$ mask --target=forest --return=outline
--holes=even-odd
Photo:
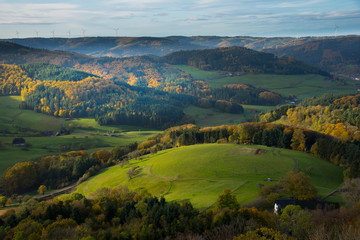
[[[79,65],[74,67],[102,76],[102,77],[71,69],[44,63],[32,63],[20,65],[1,65],[0,87],[2,95],[21,95],[23,100],[22,108],[28,109],[62,118],[87,117],[94,117],[100,124],[128,124],[162,129],[187,122],[192,122],[191,118],[183,113],[182,108],[190,104],[207,108],[212,107],[226,113],[244,113],[241,104],[268,105],[275,105],[280,103],[284,100],[280,95],[264,89],[255,88],[247,85],[231,85],[216,89],[211,89],[208,84],[203,81],[194,80],[187,74],[167,65],[160,64],[148,57],[142,58],[108,59],[98,59],[91,63]],[[110,73],[105,69],[113,69]]]
[[[265,73],[288,74],[307,74],[312,73],[324,75],[328,75],[327,73],[298,61],[293,58],[284,57],[282,58],[277,58],[272,54],[259,52],[242,47],[223,47],[223,48],[204,50],[181,51],[169,54],[161,58],[167,63],[181,65],[189,65],[204,70],[218,70],[236,73]]]
[[[296,126],[312,129],[316,131],[336,137],[344,141],[359,142],[360,140],[360,133],[359,129],[360,125],[359,119],[360,109],[360,94],[355,95],[341,96],[326,95],[305,100],[299,106],[289,105],[281,106],[271,111],[260,116],[259,120],[263,122],[272,122],[278,120],[287,125]]]

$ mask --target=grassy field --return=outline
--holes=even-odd
[[[341,94],[352,93],[356,93],[357,89],[355,85],[357,82],[353,80],[347,80],[346,85],[341,84],[340,82],[330,81],[326,81],[324,76],[311,74],[307,75],[285,75],[263,74],[245,74],[238,76],[226,77],[223,72],[215,71],[205,71],[189,66],[177,65],[176,67],[181,70],[190,74],[194,79],[207,81],[211,88],[218,88],[230,84],[249,84],[255,87],[267,89],[285,96],[295,95],[301,100],[309,97],[322,95],[326,93]]]
[[[288,172],[294,169],[295,165],[299,166],[302,171],[306,171],[307,168],[312,167],[311,176],[313,183],[317,188],[321,196],[325,196],[340,185],[342,181],[342,169],[327,162],[303,153],[281,149],[274,149],[262,146],[256,146],[225,144],[202,144],[166,150],[150,156],[145,156],[141,159],[131,161],[123,166],[114,166],[105,170],[78,186],[76,191],[89,196],[97,189],[101,187],[115,187],[121,185],[127,185],[130,189],[137,190],[144,188],[154,195],[163,196],[168,200],[182,201],[188,198],[196,208],[206,208],[212,206],[223,189],[230,188],[236,195],[240,203],[245,203],[255,199],[258,193],[257,183],[268,184],[266,179],[270,178],[276,182]],[[127,171],[135,166],[139,167],[136,175],[130,180],[127,175]],[[264,149],[265,154],[255,154],[257,149]]]
[[[0,99],[0,130],[8,130],[0,138],[0,177],[6,168],[11,166],[18,162],[36,160],[43,156],[76,150],[84,149],[89,152],[93,152],[100,149],[110,149],[116,146],[123,146],[130,143],[146,141],[152,135],[159,133],[159,131],[129,126],[101,126],[93,119],[76,119],[68,121],[28,110],[19,109],[19,105],[21,101],[20,96],[2,96]],[[73,128],[72,134],[59,136],[48,136],[30,137],[36,132],[43,132],[49,130],[55,132],[59,131],[62,126]],[[12,147],[12,139],[16,136],[24,136],[28,146],[24,147]],[[116,136],[111,136],[106,134],[115,132]]]
[[[13,133],[17,133],[19,130],[19,128],[25,128],[30,130],[28,131],[43,131],[50,130],[55,132],[60,130],[64,120],[43,114],[40,114],[30,110],[19,109],[19,105],[21,102],[21,96],[0,96],[0,130],[6,130]]]
[[[6,168],[11,166],[18,162],[36,160],[44,156],[58,154],[62,152],[66,152],[83,149],[88,152],[93,152],[100,149],[111,149],[115,146],[124,146],[127,144],[135,142],[141,142],[146,140],[151,136],[159,132],[157,131],[131,131],[127,132],[124,132],[115,137],[93,134],[76,134],[60,136],[40,137],[25,137],[26,143],[30,144],[30,146],[25,148],[19,147],[13,147],[11,144],[13,137],[0,137],[0,141],[2,145],[0,149],[0,177]]]
[[[273,106],[264,106],[246,105],[242,105],[245,110],[243,114],[236,114],[224,113],[214,108],[202,108],[191,105],[183,110],[185,114],[192,116],[195,120],[195,124],[199,126],[210,126],[229,125],[238,124],[242,122],[252,121],[255,114],[262,112],[266,112],[274,108]]]

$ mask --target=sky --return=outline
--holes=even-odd
[[[125,36],[146,36],[161,37],[178,35],[189,36],[256,36],[260,37],[289,36],[295,37],[310,36],[360,35],[360,0],[101,0],[67,0],[63,1],[41,0],[0,0],[0,38],[54,37]]]

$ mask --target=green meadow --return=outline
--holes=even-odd
[[[134,191],[144,189],[156,196],[163,196],[170,201],[190,200],[195,207],[200,208],[212,207],[222,190],[229,187],[236,195],[239,202],[244,203],[250,202],[256,198],[259,190],[257,184],[272,184],[266,180],[269,178],[274,182],[276,182],[297,166],[306,173],[310,174],[312,181],[321,196],[325,196],[335,189],[339,187],[342,182],[342,169],[330,163],[307,154],[288,150],[258,146],[227,144],[201,144],[165,150],[152,155],[144,156],[139,159],[134,159],[124,165],[117,165],[104,170],[99,174],[80,184],[77,188],[76,192],[89,196],[101,187],[116,187],[124,184]],[[126,173],[134,166],[138,167],[134,176],[130,179]],[[257,149],[264,149],[259,154]],[[311,172],[306,171],[311,167]]]
[[[31,110],[20,109],[19,106],[21,102],[21,96],[0,96],[0,130],[7,130],[8,132],[15,133],[19,132],[21,127],[23,130],[21,131],[45,131],[49,130],[54,131],[59,131],[64,121],[63,119],[43,114],[37,113]]]
[[[219,88],[231,84],[247,84],[255,87],[269,90],[285,96],[297,96],[300,100],[311,97],[322,95],[326,93],[340,94],[355,93],[357,92],[356,84],[357,82],[353,80],[346,80],[344,84],[337,81],[332,81],[326,80],[326,77],[319,75],[312,74],[304,75],[286,75],[264,74],[243,74],[240,76],[225,76],[225,72],[215,71],[203,71],[191,66],[177,65],[176,67],[181,70],[190,74],[195,80],[202,80],[208,83],[211,88]]]
[[[159,133],[159,131],[129,126],[101,126],[93,119],[75,119],[68,121],[62,119],[28,110],[20,109],[21,98],[18,96],[2,96],[0,99],[0,130],[4,131],[0,139],[0,177],[6,169],[18,162],[37,160],[44,156],[82,149],[88,152],[93,152],[100,149],[110,149],[116,146],[123,146],[135,142],[143,142],[153,135]],[[70,127],[74,130],[70,135],[52,136],[33,136],[38,132],[51,131],[56,132],[60,130],[62,126]],[[12,141],[15,136],[25,138],[27,145],[24,147],[16,147],[12,146]],[[110,135],[107,133],[117,133]]]

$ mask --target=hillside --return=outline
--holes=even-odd
[[[163,57],[162,60],[173,65],[189,65],[204,70],[212,70],[223,71],[240,74],[243,73],[290,74],[308,74],[312,73],[326,75],[328,74],[313,67],[307,65],[294,59],[288,58],[277,58],[272,54],[265,53],[256,51],[242,47],[224,47],[222,48],[201,50],[183,51],[172,53]]]
[[[50,50],[55,50],[70,51],[93,56],[100,57],[106,56],[113,57],[123,57],[145,55],[163,56],[170,53],[182,50],[190,50],[231,46],[241,46],[250,47],[256,50],[260,50],[266,48],[278,46],[282,46],[288,42],[294,40],[291,38],[262,38],[241,36],[237,37],[205,36],[183,37],[185,36],[171,36],[162,38],[158,37],[96,37],[74,38],[37,38],[15,39],[5,39],[2,41],[7,41],[35,48],[44,48]]]
[[[260,116],[260,121],[267,122],[277,121],[288,125],[312,129],[320,132],[334,136],[344,141],[360,142],[360,94],[356,95],[341,96],[331,95],[325,95],[308,99],[303,102],[298,106],[285,106],[279,107]]]
[[[199,97],[209,98],[214,101],[211,105],[214,106],[216,100],[222,100],[229,101],[230,97],[226,94],[213,93],[213,91],[206,82],[195,80],[187,73],[170,64],[164,63],[160,58],[144,56],[140,57],[118,58],[89,58],[85,61],[80,61],[71,53],[61,52],[62,56],[58,56],[58,61],[56,61],[58,66],[67,67],[67,69],[58,69],[54,66],[46,65],[55,61],[52,57],[56,52],[45,50],[42,52],[37,49],[26,48],[19,45],[12,44],[13,51],[4,51],[4,54],[0,56],[0,61],[10,64],[27,62],[31,65],[22,65],[29,76],[36,79],[51,80],[56,78],[52,75],[56,74],[59,79],[63,78],[67,80],[76,81],[83,79],[87,76],[98,76],[104,79],[117,83],[124,82],[132,86],[147,88],[151,88],[175,94],[184,94]],[[246,87],[252,91],[246,91],[243,98],[233,98],[233,102],[237,104],[253,104],[276,105],[282,101],[282,97],[264,89],[256,89],[252,87]],[[261,59],[262,53],[244,49],[240,53],[237,49],[228,49],[226,55],[240,55],[237,57],[244,57],[240,54],[246,54],[250,51],[250,57],[243,56],[250,61],[254,61],[257,66],[266,64],[266,59]],[[80,72],[70,71],[69,67],[91,74],[92,75],[80,74]],[[61,61],[65,60],[70,58],[72,66],[68,66]],[[232,59],[223,59],[222,64],[229,64]],[[275,101],[261,95],[274,95]],[[11,43],[3,43],[3,48],[7,49],[6,45],[11,45]],[[239,67],[249,68],[244,62]],[[238,93],[233,93],[236,95],[243,94],[238,87]],[[227,89],[223,89],[222,92],[227,91]],[[38,61],[45,64],[37,63]]]
[[[326,71],[339,74],[345,74],[348,76],[352,76],[356,75],[358,77],[360,69],[360,37],[356,36],[349,36],[347,37],[340,37],[317,40],[303,43],[299,43],[289,46],[277,48],[267,49],[266,52],[270,52],[280,57],[285,56],[289,56]]]
[[[75,70],[70,68],[63,68],[56,65],[43,63],[31,63],[27,64],[20,65],[20,66],[27,74],[29,77],[35,80],[43,80],[66,81],[79,81],[88,77],[92,77],[95,76],[84,72]]]
[[[197,208],[211,207],[215,202],[218,195],[226,188],[230,188],[236,195],[239,202],[246,203],[255,199],[259,190],[256,186],[260,184],[270,184],[266,181],[269,177],[276,182],[289,171],[293,170],[296,163],[304,173],[308,167],[312,167],[311,176],[312,182],[318,189],[321,196],[325,196],[340,185],[342,181],[342,169],[331,164],[306,154],[282,149],[272,149],[267,147],[226,144],[202,144],[161,151],[156,154],[142,157],[141,160],[132,160],[123,166],[115,166],[108,169],[78,186],[76,192],[89,196],[99,187],[115,187],[121,185],[125,185],[134,190],[145,189],[155,196],[163,196],[168,200],[174,200],[181,201],[187,199]],[[134,176],[129,178],[126,173],[134,166],[138,167]]]
[[[44,48],[50,50],[70,51],[93,56],[100,57],[108,56],[111,57],[124,57],[142,55],[148,55],[163,56],[170,53],[182,50],[191,50],[235,46],[240,46],[256,50],[285,47],[329,38],[331,37],[305,37],[301,38],[279,37],[268,38],[262,37],[238,36],[231,37],[223,36],[194,36],[190,37],[180,36],[171,36],[167,37],[98,37],[64,38],[36,38],[14,39],[5,39],[2,41],[7,41],[34,48]]]
[[[173,95],[169,93],[156,91],[146,88],[133,88],[127,84],[97,77],[89,76],[81,80],[75,79],[63,79],[62,81],[44,80],[35,80],[28,77],[26,73],[21,67],[12,65],[0,65],[0,95],[21,95],[23,101],[20,108],[29,109],[58,117],[96,117],[97,121],[102,124],[112,124],[135,125],[153,128],[164,128],[183,120],[189,121],[183,112],[181,107],[194,101],[190,96]],[[65,74],[70,72],[66,69],[56,68],[56,70]],[[78,72],[71,72],[76,73],[68,76],[79,77]],[[44,70],[45,76],[39,78],[46,78],[47,73]]]
[[[246,73],[237,75],[225,73],[222,71],[206,71],[187,65],[174,65],[179,69],[189,74],[192,78],[206,83],[212,89],[224,88],[229,85],[236,84],[241,84],[251,86],[260,89],[265,89],[268,91],[279,94],[285,98],[291,99],[292,102],[295,97],[299,100],[328,93],[339,94],[352,94],[357,92],[357,81],[347,79],[343,81],[339,81],[335,79],[330,79],[324,76],[315,74],[288,75],[278,74],[256,74]]]

